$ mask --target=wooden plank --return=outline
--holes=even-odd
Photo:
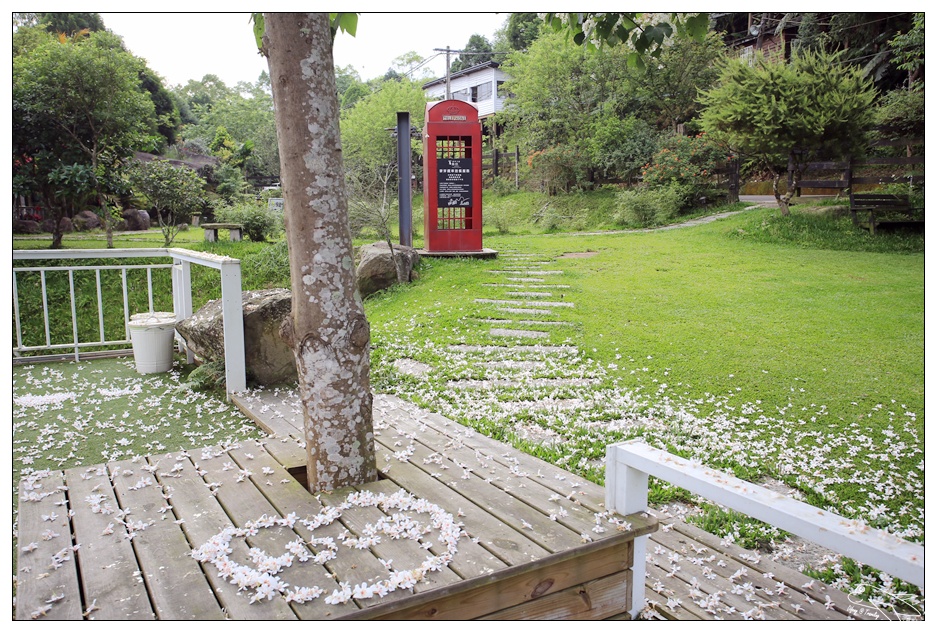
[[[622,615],[626,620],[632,602],[633,574],[630,569],[616,574],[580,584],[557,593],[531,601],[479,618],[485,620],[602,620],[617,615]]]
[[[81,620],[83,612],[78,579],[78,569],[72,549],[64,476],[58,470],[23,476],[19,486],[17,573],[16,619]]]
[[[120,509],[105,467],[72,468],[64,473],[69,488],[70,506],[73,511],[72,526],[75,541],[81,545],[77,553],[84,598],[83,608],[89,611],[87,618],[101,620],[154,620],[156,616],[148,596],[131,542],[127,538],[127,530],[112,513]]]
[[[598,541],[523,564],[414,596],[405,608],[382,606],[367,609],[351,618],[422,620],[464,620],[476,618],[553,594],[580,583],[592,573],[583,573],[583,569],[591,569],[596,577],[604,577],[630,569],[633,562],[633,542],[626,537]]]
[[[480,538],[479,543],[499,559],[509,565],[515,565],[547,556],[549,551],[529,538],[526,534],[516,531],[461,494],[459,490],[454,489],[429,476],[410,462],[396,462],[383,476],[414,494],[424,498],[431,498],[434,503],[461,519],[465,529],[472,538]],[[378,459],[391,453],[378,441],[377,446]]]
[[[191,546],[197,548],[233,523],[199,475],[188,453],[174,453],[150,459],[151,465],[159,465],[155,473],[167,496],[166,503],[172,509],[163,515],[171,515],[173,520],[182,520],[181,526]],[[236,587],[220,576],[214,565],[203,563],[202,569],[229,618],[237,620],[297,620],[296,615],[283,600],[268,600],[252,603],[243,595],[238,593]],[[229,558],[237,564],[248,564],[248,545],[243,539],[232,539],[229,545],[230,549]]]
[[[526,472],[544,486],[563,496],[573,494],[575,499],[589,510],[597,512],[604,511],[604,488],[590,481],[493,439],[435,413],[427,412],[395,396],[383,395],[375,399],[375,410],[403,411],[409,414],[393,418],[394,424],[405,432],[414,432],[422,426],[432,428],[449,439],[453,445],[460,444],[492,456],[495,461],[508,467],[517,467]]]
[[[652,564],[662,570],[666,575],[682,583],[669,586],[684,607],[690,602],[698,606],[701,611],[705,611],[708,607],[710,597],[714,595],[717,599],[717,607],[711,617],[740,613],[742,618],[749,619],[766,618],[769,611],[771,620],[794,620],[798,617],[781,609],[776,594],[769,595],[764,592],[765,582],[760,582],[756,585],[751,581],[757,579],[753,575],[734,581],[698,567],[677,551],[665,548],[657,542],[653,542],[649,549],[660,553],[648,556],[648,566]]]
[[[315,516],[322,512],[324,505],[287,472],[267,450],[251,450],[254,457],[250,462],[262,472],[262,468],[269,467],[275,472],[270,478],[273,482],[272,486],[264,484],[257,487],[282,516],[292,512],[304,517]],[[334,559],[326,563],[325,567],[328,572],[353,586],[363,583],[373,583],[375,577],[386,575],[386,569],[379,561],[376,555],[360,555],[354,556],[340,554]],[[295,529],[307,542],[314,538],[332,537],[336,540],[348,527],[340,520],[328,525],[324,525],[313,531],[300,522],[296,523]],[[380,598],[380,602],[389,602],[407,597],[404,591],[396,591]],[[358,602],[363,607],[370,604],[370,600]],[[271,444],[278,445],[277,441],[266,441],[265,447]]]
[[[107,464],[119,504],[130,512],[124,517],[149,595],[158,618],[162,620],[200,620],[223,619],[224,614],[200,566],[191,556],[191,549],[180,526],[171,521],[162,519],[164,514],[159,511],[164,505],[163,493],[151,474],[130,461]]]
[[[263,441],[265,451],[272,456],[284,469],[302,468],[306,467],[307,454],[304,445],[300,440],[293,437],[279,437],[275,438],[270,438]]]
[[[282,397],[267,390],[242,394],[235,393],[231,395],[232,402],[243,412],[267,433],[277,437],[289,436],[304,437],[303,422],[301,409],[297,410],[283,401],[288,394]]]
[[[581,535],[531,507],[524,502],[491,485],[472,473],[468,473],[444,457],[438,462],[433,462],[436,453],[415,442],[406,447],[406,451],[413,450],[408,460],[428,475],[453,488],[479,507],[516,531],[522,533],[552,553],[583,543]],[[394,441],[381,436],[376,439],[388,450],[395,450]],[[378,452],[378,460],[390,456],[390,470],[394,467],[393,456]]]
[[[464,537],[458,543],[457,552],[448,567],[462,579],[471,578],[490,573],[503,568],[507,568],[507,564],[469,537]],[[365,486],[360,486],[359,489],[367,489],[375,493],[391,494],[401,487],[389,480],[380,480]],[[430,550],[438,556],[446,551],[435,541]],[[403,512],[418,520],[419,515],[412,512]],[[453,518],[458,522],[458,517],[453,514]],[[417,494],[412,495],[422,497]]]
[[[829,601],[837,611],[849,617],[848,606],[852,605],[849,596],[839,590],[768,559],[764,556],[753,556],[752,552],[734,544],[722,544],[720,538],[682,521],[673,521],[673,529],[702,544],[722,551],[725,555],[762,573],[770,573],[776,581],[782,582],[818,602],[824,605]]]
[[[418,542],[408,538],[394,539],[387,537],[381,537],[379,542],[372,544],[367,554],[372,554],[392,565],[392,569],[397,571],[418,568],[431,555]],[[355,507],[343,511],[342,522],[354,537],[360,537],[366,534],[366,529],[374,525],[387,516],[379,507]],[[417,593],[440,587],[458,583],[461,578],[448,567],[442,567],[438,571],[427,573],[422,580],[413,587],[413,591]],[[319,498],[323,505],[337,507],[346,501],[349,495],[358,490],[346,488],[327,494],[321,494]],[[392,484],[395,493],[401,488]],[[370,489],[366,485],[361,489]],[[342,550],[342,556],[347,554]]]
[[[764,573],[750,566],[748,560],[757,557],[749,552],[747,557],[739,561],[711,547],[701,546],[673,528],[657,533],[650,548],[650,552],[656,556],[655,549],[660,546],[666,547],[666,555],[679,554],[683,562],[682,567],[690,569],[694,567],[696,573],[693,577],[700,580],[704,590],[710,593],[714,590],[725,590],[724,580],[728,581],[732,587],[748,584],[756,591],[763,593],[765,597],[775,601],[793,618],[813,620],[838,619],[845,618],[836,610],[827,610],[824,606],[811,599],[806,599],[796,584],[789,586],[777,580],[775,575],[770,572]],[[772,615],[772,619],[783,618]],[[710,579],[719,581],[714,584]]]
[[[282,471],[267,475],[254,462],[254,455],[259,454],[263,447],[256,444],[244,444],[246,446],[229,450],[226,457],[199,460],[196,464],[204,473],[206,483],[213,485],[219,502],[236,526],[243,526],[264,516],[282,517],[261,492],[260,487],[276,485],[285,478]],[[290,585],[305,587],[319,586],[327,596],[339,589],[338,582],[319,564],[301,563],[282,569],[278,575],[280,580]],[[256,534],[246,539],[249,546],[260,548],[275,557],[286,552],[288,544],[300,538],[298,532],[284,526],[258,529]],[[345,612],[357,610],[357,606],[352,602],[340,604],[326,604],[323,597],[300,604],[293,601],[290,605],[300,619],[332,619]]]
[[[584,507],[576,498],[575,488],[564,497],[540,482],[546,475],[532,473],[520,468],[515,464],[502,464],[490,453],[458,443],[447,441],[447,437],[429,429],[406,431],[413,429],[405,415],[398,413],[388,413],[384,421],[401,429],[399,436],[409,441],[416,441],[438,455],[444,455],[447,460],[444,466],[455,472],[471,470],[481,479],[571,530],[584,540],[611,536],[618,530],[597,512]],[[436,472],[431,465],[417,465],[432,475]],[[441,468],[444,464],[440,463],[436,466]]]

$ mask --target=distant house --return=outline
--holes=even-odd
[[[489,61],[452,74],[451,79],[451,98],[470,102],[478,109],[479,117],[482,121],[486,118],[503,109],[506,96],[501,86],[509,77],[499,69],[499,62]],[[446,81],[444,77],[427,83],[423,85],[427,99],[431,101],[446,99]]]

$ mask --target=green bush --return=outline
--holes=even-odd
[[[717,188],[718,181],[717,171],[729,163],[733,159],[725,148],[707,138],[703,133],[697,136],[673,135],[664,140],[659,150],[653,155],[653,159],[642,169],[643,184],[651,186],[675,184],[690,188],[689,197],[692,203],[706,204],[725,194]]]
[[[262,242],[277,235],[282,228],[282,219],[279,213],[269,210],[265,207],[254,202],[245,202],[227,206],[223,206],[215,210],[215,220],[224,223],[232,223],[241,224],[247,237],[252,241]]]
[[[616,196],[617,208],[613,217],[614,222],[619,225],[638,227],[666,224],[678,215],[685,208],[693,203],[693,191],[691,187],[677,184],[653,187],[643,186],[633,189],[620,191]]]

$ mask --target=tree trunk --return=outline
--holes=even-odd
[[[263,47],[268,58],[280,152],[281,178],[285,209],[285,226],[290,259],[292,297],[291,325],[284,332],[296,355],[300,395],[303,403],[309,489],[316,492],[377,480],[372,417],[372,395],[369,382],[369,328],[355,284],[353,259],[339,131],[339,113],[334,72],[329,14],[266,13]]]
[[[779,188],[780,179],[782,175],[780,171],[773,171],[773,189],[774,195],[782,216],[789,216],[789,200],[791,196],[789,190],[786,195],[781,195]]]

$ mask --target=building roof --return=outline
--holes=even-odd
[[[488,68],[498,68],[501,63],[494,61],[488,61],[481,64],[478,64],[452,74],[450,77],[452,79],[471,74],[480,70]],[[426,89],[433,86],[445,83],[446,79],[447,78],[443,77],[424,84],[422,89]]]

